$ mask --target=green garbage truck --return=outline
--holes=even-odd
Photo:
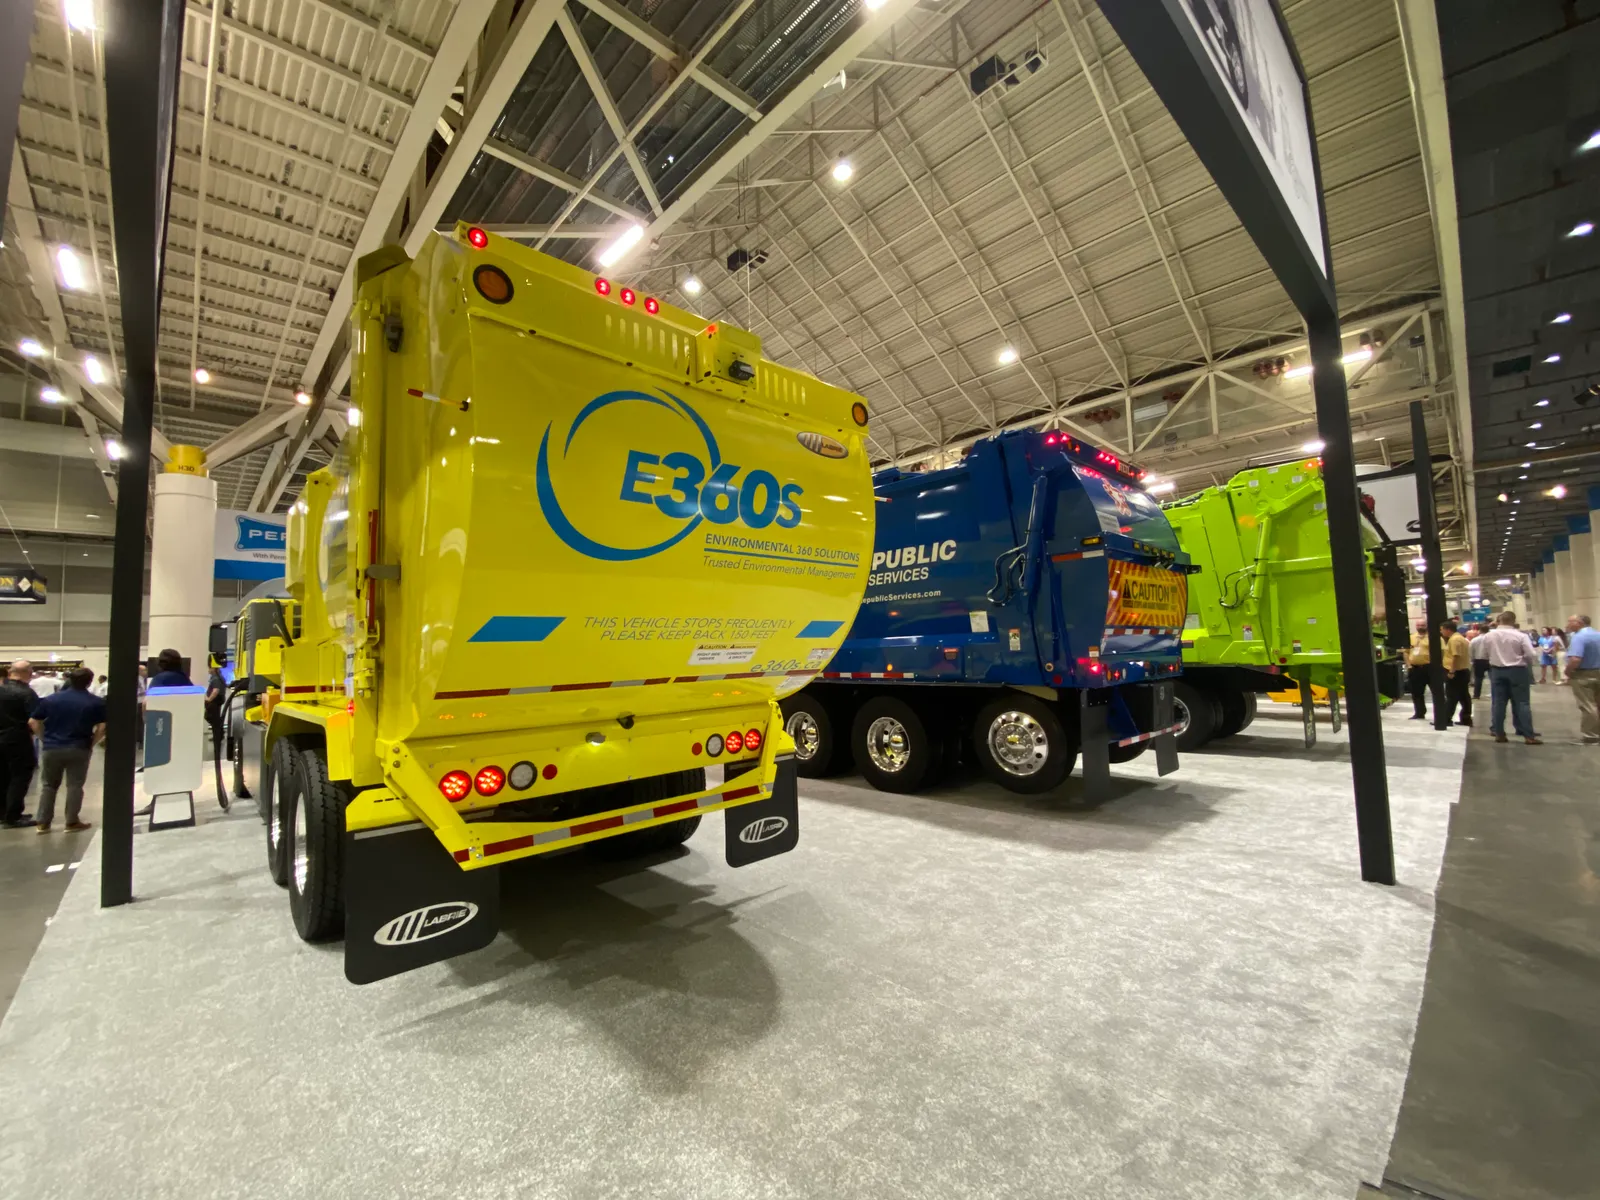
[[[1175,685],[1175,718],[1180,752],[1239,733],[1254,719],[1258,694],[1298,689],[1307,746],[1316,742],[1313,689],[1325,690],[1335,731],[1340,727],[1343,674],[1321,460],[1307,458],[1243,470],[1226,483],[1167,504],[1164,510],[1182,548],[1199,571],[1189,577],[1188,612],[1182,636],[1183,676]],[[1377,521],[1371,500],[1362,496],[1363,534],[1368,570],[1373,654],[1378,664],[1380,693],[1394,699],[1401,692],[1400,650],[1408,644],[1405,579],[1396,548]]]

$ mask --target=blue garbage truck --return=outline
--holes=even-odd
[[[876,536],[868,587],[855,620],[823,673],[782,703],[800,775],[818,778],[854,767],[881,791],[915,792],[967,761],[1011,792],[1040,794],[1061,784],[1082,754],[1086,796],[1104,795],[1111,768],[1154,746],[1161,775],[1177,769],[1172,685],[1180,672],[1190,564],[1160,507],[1142,487],[1143,472],[1106,450],[1058,432],[1013,429],[978,441],[956,467],[916,473],[887,469],[875,474]]]

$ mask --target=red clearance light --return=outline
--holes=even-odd
[[[611,283],[605,278],[596,278],[595,283],[595,288],[598,294],[602,296],[607,296],[611,293],[612,287]]]
[[[703,752],[703,747],[701,743],[697,741],[698,742],[693,743],[691,751],[694,756],[698,756]]]
[[[624,304],[631,306],[636,302],[637,295],[631,288],[623,287],[619,293],[619,297]]]
[[[743,736],[739,731],[735,730],[730,732],[724,740],[725,748],[729,754],[737,754],[743,749]]]
[[[463,770],[453,770],[446,774],[439,782],[440,791],[451,803],[456,802],[466,797],[472,789],[472,778]]]
[[[1053,433],[1045,435],[1044,442],[1046,446],[1056,446],[1060,440],[1059,435]]]
[[[759,750],[764,740],[760,731],[752,729],[745,733],[744,738],[745,747],[747,751],[754,751]]]
[[[655,297],[646,297],[644,304],[645,310],[652,315],[659,314],[660,308],[660,303]]]
[[[483,229],[476,227],[470,227],[467,233],[467,239],[472,246],[480,250],[486,248],[488,241],[488,235]]]
[[[718,331],[718,325],[715,323],[709,323],[703,332],[708,335],[715,335]]]
[[[497,766],[490,765],[480,769],[475,776],[474,785],[477,791],[483,796],[492,796],[498,793],[504,787],[506,780],[505,773]]]
[[[554,779],[559,771],[555,764],[545,765],[542,771],[543,778],[547,780]]]

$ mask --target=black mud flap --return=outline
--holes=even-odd
[[[1170,681],[1154,684],[1152,703],[1153,707],[1152,729],[1170,730],[1174,723],[1174,684]],[[1159,777],[1174,773],[1180,765],[1176,748],[1175,734],[1168,732],[1157,735],[1152,740]]]
[[[1341,700],[1337,689],[1330,689],[1329,694],[1330,718],[1332,731],[1336,733],[1342,729],[1342,717]]]
[[[427,828],[418,825],[345,834],[345,976],[352,984],[368,983],[488,946],[498,932],[499,870],[496,866],[464,872]]]
[[[1113,696],[1110,688],[1088,688],[1080,690],[1079,738],[1083,772],[1085,799],[1095,803],[1109,797],[1111,778],[1110,774],[1108,711]]]
[[[1302,711],[1304,746],[1310,748],[1316,746],[1317,736],[1315,705],[1309,671],[1298,683]]]
[[[727,864],[736,868],[791,851],[797,846],[799,838],[797,776],[794,758],[790,755],[778,760],[776,777],[771,796],[767,799],[724,810],[725,824],[725,853]]]

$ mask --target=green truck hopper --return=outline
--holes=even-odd
[[[1320,459],[1313,458],[1243,470],[1226,483],[1169,504],[1164,509],[1182,547],[1199,570],[1189,578],[1189,609],[1182,637],[1184,674],[1176,689],[1179,749],[1188,750],[1241,731],[1255,716],[1256,695],[1299,686],[1308,746],[1316,741],[1310,685],[1327,689],[1336,730],[1343,673]],[[1398,566],[1397,553],[1363,498],[1363,538],[1369,570],[1372,650],[1378,662],[1380,692],[1392,698],[1400,694],[1399,648],[1407,644],[1404,577]]]

